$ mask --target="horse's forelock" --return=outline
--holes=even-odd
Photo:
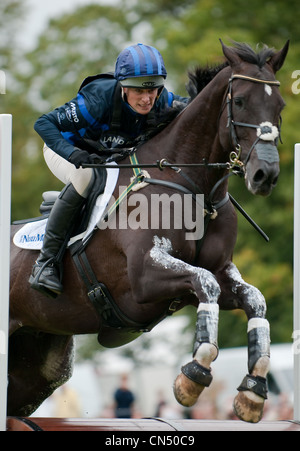
[[[264,44],[260,51],[258,46],[256,53],[248,44],[244,43],[240,43],[234,42],[234,49],[239,57],[244,61],[259,66],[261,69],[275,53],[274,48],[270,48]]]

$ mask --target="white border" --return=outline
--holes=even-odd
[[[6,431],[6,417],[7,395],[7,369],[8,347],[8,331],[9,309],[9,272],[10,250],[10,234],[11,212],[11,176],[12,142],[12,116],[7,114],[2,114],[0,117],[0,288],[1,286],[0,295],[0,431]]]
[[[300,351],[297,341],[299,341],[300,327],[300,144],[296,144],[295,147],[294,181],[294,335],[293,333],[294,341],[294,420],[300,422]]]

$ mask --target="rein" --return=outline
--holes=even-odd
[[[207,163],[204,158],[202,163],[195,163],[187,164],[189,163],[177,164],[173,164],[169,163],[166,159],[156,160],[156,163],[142,164],[105,164],[105,168],[112,168],[127,169],[129,168],[136,169],[159,168],[162,172],[164,168],[170,168],[175,170],[180,168],[189,167],[203,167],[219,169],[230,169],[231,165],[229,162],[225,163]],[[82,167],[85,168],[96,168],[103,167],[103,163],[95,163],[93,164],[83,164]],[[132,152],[136,152],[137,148],[131,148]]]

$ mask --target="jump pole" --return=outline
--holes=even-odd
[[[300,145],[299,143],[295,145],[294,172],[294,334],[293,332],[294,344],[293,350],[294,358],[294,420],[300,422]]]
[[[11,212],[11,171],[12,149],[12,116],[7,114],[1,114],[0,117],[0,431],[6,431],[7,390],[8,354],[8,335],[9,313],[9,272],[10,250],[10,234]]]

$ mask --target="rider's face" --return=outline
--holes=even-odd
[[[132,108],[138,113],[142,115],[148,114],[151,110],[155,102],[158,92],[158,88],[152,89],[128,88],[124,88],[124,92],[127,97],[127,101]]]

